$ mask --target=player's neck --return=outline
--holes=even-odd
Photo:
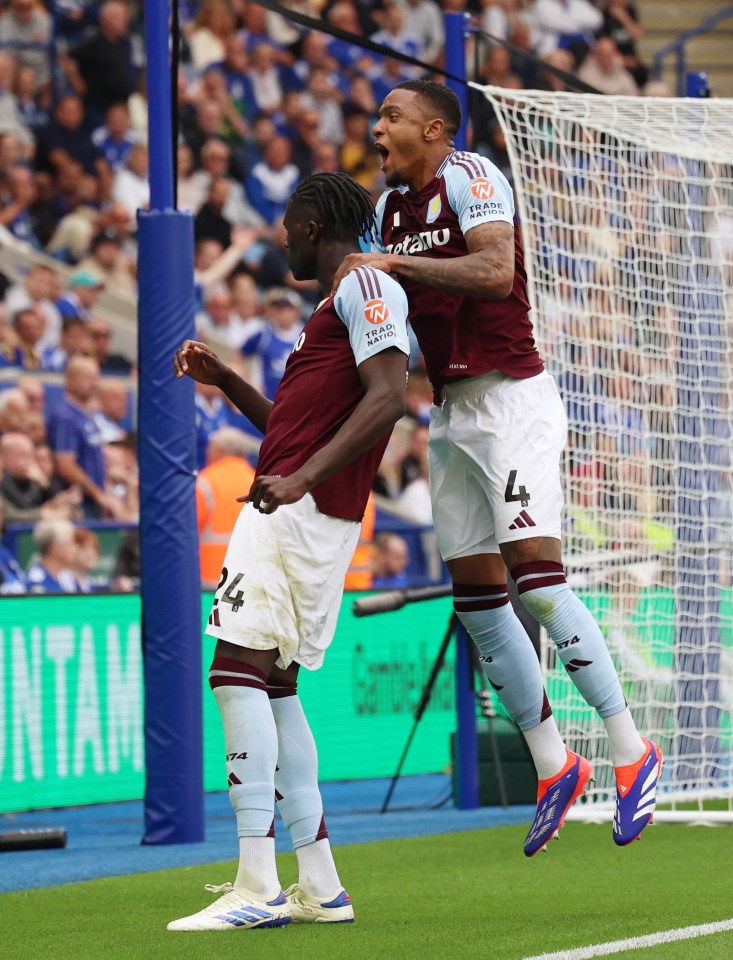
[[[333,244],[322,250],[318,259],[316,279],[326,295],[331,289],[334,277],[344,258],[350,254],[363,252],[358,245],[350,242],[345,242]]]
[[[442,144],[423,157],[420,166],[406,182],[411,192],[419,192],[426,186],[434,180],[446,157],[453,153],[455,149],[452,145],[448,145]]]

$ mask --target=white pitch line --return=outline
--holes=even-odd
[[[733,918],[729,920],[674,929],[657,933],[601,944],[527,957],[523,960],[586,960],[667,943],[691,939],[727,931],[733,931]]]

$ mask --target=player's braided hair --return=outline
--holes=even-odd
[[[375,211],[369,193],[349,175],[341,172],[315,173],[304,179],[295,190],[290,199],[294,202],[310,205],[317,211],[324,229],[324,236],[330,239],[341,241],[351,241],[363,236],[369,238],[373,236]]]

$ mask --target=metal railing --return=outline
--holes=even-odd
[[[687,50],[687,43],[697,37],[712,30],[718,23],[733,17],[733,4],[731,4],[704,19],[698,25],[683,32],[674,40],[657,51],[654,57],[652,69],[652,74],[655,80],[661,80],[665,58],[671,55],[676,58],[676,95],[683,98],[686,94]]]

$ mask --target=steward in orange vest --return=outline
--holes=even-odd
[[[204,589],[214,590],[218,584],[228,543],[237,518],[243,506],[235,498],[248,491],[254,479],[255,471],[243,456],[248,448],[247,435],[233,427],[225,427],[212,434],[207,450],[207,465],[200,471],[196,483],[196,497],[200,551],[201,578]]]

